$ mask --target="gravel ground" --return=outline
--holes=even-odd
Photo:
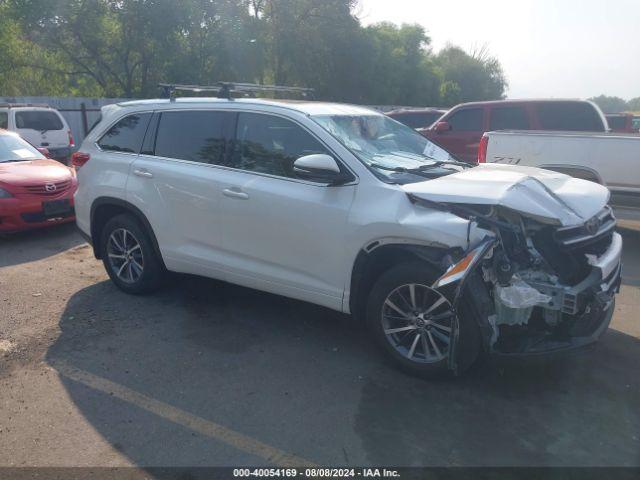
[[[0,238],[0,466],[182,466],[295,464],[420,466],[425,465],[572,465],[640,465],[640,321],[640,230],[625,229],[625,275],[611,329],[598,345],[568,355],[525,361],[487,360],[456,381],[426,382],[399,373],[383,360],[361,327],[343,315],[315,306],[207,279],[174,275],[170,286],[151,296],[129,297],[116,289],[72,225]]]

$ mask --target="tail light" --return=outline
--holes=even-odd
[[[72,166],[73,166],[77,169],[83,166],[90,158],[90,154],[81,152],[76,152],[72,154],[71,160]]]
[[[483,135],[480,141],[478,150],[477,161],[479,163],[486,163],[486,157],[489,137],[485,134],[486,135]]]
[[[73,148],[75,145],[74,138],[72,133],[70,129],[68,129],[68,135],[69,147]]]

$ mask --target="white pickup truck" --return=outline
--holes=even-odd
[[[498,131],[485,133],[480,143],[478,158],[478,163],[497,163],[539,167],[560,172],[579,178],[590,180],[607,186],[611,192],[611,204],[619,210],[633,209],[640,212],[640,135],[634,134],[534,131]]]

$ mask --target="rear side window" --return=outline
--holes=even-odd
[[[64,127],[60,118],[56,112],[50,111],[39,111],[17,111],[15,115],[16,128],[21,129],[29,129],[41,131],[58,130],[62,130]]]
[[[490,116],[490,130],[505,130],[509,129],[518,130],[522,130],[529,129],[530,127],[526,110],[522,107],[512,106],[514,107],[504,107],[491,109]]]
[[[626,117],[622,116],[606,116],[608,124],[611,129],[624,129],[626,126]]]
[[[483,110],[479,108],[475,108],[473,109],[466,109],[458,111],[452,114],[447,120],[451,127],[452,131],[482,131],[482,124]]]
[[[542,129],[547,130],[582,131],[604,131],[604,126],[600,117],[596,110],[589,103],[583,102],[549,102],[547,103],[540,103],[536,105],[539,121]]]
[[[328,153],[319,141],[297,124],[283,118],[271,115],[247,113],[240,113],[238,120],[234,153],[231,166],[235,168],[285,177],[295,177],[293,166],[294,161],[300,157],[306,155],[320,153]]]
[[[0,112],[0,128],[5,129],[9,128],[8,127],[8,113],[6,112]]]
[[[104,150],[131,153],[139,153],[149,120],[151,117],[151,113],[142,113],[126,116],[109,129],[97,143]]]
[[[175,112],[162,112],[157,132],[155,148],[155,155],[164,157],[187,160],[194,162],[220,164],[225,145],[223,131],[224,121],[229,115],[223,112],[207,111],[177,111]]]

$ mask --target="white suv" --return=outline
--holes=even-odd
[[[125,292],[137,294],[158,289],[167,271],[197,274],[295,298],[363,317],[384,350],[405,369],[426,376],[466,370],[480,353],[527,354],[575,347],[594,341],[608,326],[620,280],[621,237],[614,231],[615,221],[607,204],[610,192],[600,185],[546,170],[499,165],[468,166],[455,161],[413,130],[372,110],[350,105],[246,99],[184,98],[128,102],[103,108],[101,122],[90,133],[72,160],[78,169],[79,187],[75,197],[77,223],[115,284]]]
[[[0,128],[16,132],[35,147],[48,149],[49,157],[67,164],[75,146],[72,133],[66,121],[59,111],[46,105],[30,104],[6,104],[0,103]]]

